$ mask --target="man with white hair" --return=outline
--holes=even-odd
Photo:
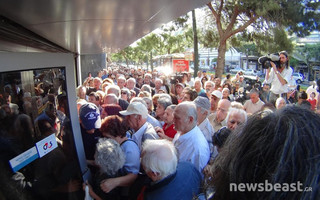
[[[121,90],[120,90],[119,86],[115,85],[110,85],[106,88],[106,92],[104,93],[109,94],[115,94],[118,99],[118,103],[123,110],[127,109],[127,108],[129,104],[128,102],[120,98],[120,94]]]
[[[147,140],[143,146],[142,154],[141,163],[146,173],[152,181],[146,188],[144,191],[144,199],[149,200],[179,199],[192,199],[199,193],[200,189],[201,179],[201,175],[195,167],[191,163],[185,162],[178,162],[178,157],[177,152],[174,146],[170,141],[166,140]]]
[[[130,90],[134,90],[136,93],[136,95],[137,97],[140,91],[140,89],[136,87],[136,81],[135,79],[131,77],[132,78],[127,79],[126,83],[126,87]]]
[[[211,94],[214,90],[214,86],[215,86],[214,82],[210,81],[206,81],[204,85],[205,91],[208,98],[210,98]]]
[[[210,150],[210,154],[216,154],[212,156],[215,157],[217,153],[212,143],[212,137],[215,132],[215,131],[209,121],[208,118],[210,107],[210,103],[208,99],[204,97],[198,96],[194,101],[197,111],[197,124],[201,131],[205,137],[208,143]]]
[[[241,124],[242,124],[246,123],[247,119],[247,113],[242,109],[234,108],[230,108],[229,113],[227,119],[227,127],[232,130],[234,130]]]
[[[119,98],[114,94],[106,94],[103,99],[103,103],[106,104],[113,104],[118,105],[119,103]]]
[[[184,161],[191,162],[199,171],[201,174],[203,169],[207,164],[209,160],[210,156],[210,151],[208,143],[203,134],[197,125],[197,110],[195,104],[192,102],[183,102],[178,104],[174,111],[174,118],[173,120],[175,128],[178,132],[174,137],[173,142],[178,151],[179,155],[179,161]]]
[[[166,88],[165,87],[164,85],[163,87],[163,81],[161,79],[157,78],[156,78],[154,82],[155,84],[155,94],[159,94],[160,89],[161,90],[165,91],[165,93],[168,93]]]
[[[150,139],[159,139],[159,137],[155,130],[151,124],[147,122],[148,112],[147,107],[141,103],[139,102],[134,102],[129,104],[128,108],[124,111],[120,111],[120,114],[126,116],[126,120],[129,127],[133,130],[133,134],[131,136],[134,141],[138,144],[140,150],[142,150],[142,144],[145,140]]]
[[[125,76],[121,75],[120,75],[117,80],[117,84],[121,90],[122,89],[125,87],[126,80]]]

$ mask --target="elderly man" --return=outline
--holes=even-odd
[[[129,104],[128,102],[120,98],[120,94],[121,90],[120,90],[119,86],[115,85],[110,85],[106,88],[106,92],[104,92],[108,95],[109,94],[115,94],[118,99],[118,103],[121,107],[123,110],[127,109],[127,108]]]
[[[175,108],[174,113],[174,118],[173,120],[175,128],[178,132],[174,137],[173,142],[178,151],[179,155],[179,161],[186,161],[190,162],[202,173],[203,168],[207,165],[210,157],[210,151],[208,143],[203,134],[197,125],[197,112],[196,107],[193,102],[182,102]]]
[[[210,115],[209,116],[208,118],[210,122],[214,129],[215,130],[217,131],[222,127],[227,125],[227,120],[226,120],[230,106],[231,106],[231,102],[230,101],[226,99],[223,99],[219,101],[217,109],[217,112]]]
[[[245,111],[249,114],[253,114],[261,110],[261,109],[264,104],[265,103],[261,101],[259,97],[259,91],[256,89],[254,88],[250,90],[250,100],[247,100],[244,104]]]
[[[122,75],[120,75],[117,79],[117,84],[121,90],[122,89],[125,87],[126,80],[124,76]]]
[[[234,130],[241,124],[246,123],[247,119],[247,114],[243,109],[231,108],[230,107],[229,113],[227,119],[227,127],[232,130]]]
[[[136,95],[137,97],[140,91],[140,89],[136,87],[136,80],[133,78],[129,78],[128,80],[127,78],[126,87],[130,90],[134,90],[136,93]]]
[[[211,106],[210,111],[211,113],[215,113],[216,112],[219,101],[221,100],[223,96],[221,92],[218,90],[214,90],[211,94]]]
[[[208,119],[209,111],[210,107],[210,103],[208,99],[204,97],[198,96],[194,101],[197,111],[197,124],[201,131],[204,135],[207,141],[210,148],[210,154],[216,154],[212,156],[214,157],[217,153],[217,151],[215,151],[215,149],[212,143],[212,137],[215,131],[210,123]]]
[[[158,139],[159,137],[151,124],[147,122],[148,112],[147,107],[141,103],[139,102],[134,102],[129,104],[128,108],[124,111],[120,111],[120,114],[126,116],[126,120],[129,127],[133,130],[133,134],[131,136],[134,141],[138,144],[140,151],[142,148],[142,144],[145,140],[150,139]]]
[[[214,86],[215,86],[214,82],[210,81],[206,81],[204,85],[205,91],[208,98],[212,95],[211,94],[214,90]]]
[[[167,87],[163,86],[163,81],[161,79],[157,78],[156,78],[154,82],[155,82],[155,94],[159,94],[160,92],[158,91],[162,90],[166,92],[164,93],[168,93],[166,88]]]
[[[182,199],[192,199],[199,193],[200,189],[201,179],[201,175],[193,165],[189,163],[185,162],[178,162],[178,156],[176,150],[174,146],[170,141],[166,140],[148,140],[144,143],[143,148],[141,162],[144,169],[146,173],[150,178],[152,180],[151,184],[147,186],[144,192],[144,200]]]
[[[155,128],[156,127],[161,127],[161,123],[155,118],[152,115],[148,114],[147,121],[148,122]],[[141,103],[147,107],[148,107],[146,102],[143,98],[139,97],[136,97],[132,99],[130,103],[136,102],[140,102]]]

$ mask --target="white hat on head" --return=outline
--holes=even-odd
[[[222,99],[222,94],[219,90],[215,90],[210,94],[216,96],[217,98]]]
[[[133,102],[131,103],[130,103],[127,109],[128,110],[121,111],[119,112],[120,114],[125,116],[135,114],[140,115],[144,118],[146,118],[148,114],[148,110],[147,110],[146,106],[139,102]]]

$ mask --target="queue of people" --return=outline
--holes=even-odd
[[[134,82],[135,77],[139,76],[140,84],[134,85],[140,92],[132,91],[134,87],[130,86],[131,98],[124,99],[121,95],[116,95],[118,99],[122,99],[128,102],[128,107],[119,112],[128,127],[126,134],[139,147],[140,157],[140,165],[139,174],[124,185],[129,187],[129,193],[118,195],[130,199],[190,199],[194,198],[203,199],[214,199],[237,198],[238,192],[229,191],[226,184],[237,183],[242,183],[237,180],[237,171],[245,170],[245,166],[252,167],[251,171],[258,170],[271,170],[266,174],[260,173],[259,183],[265,180],[275,184],[279,181],[284,184],[285,178],[279,180],[271,174],[278,173],[278,177],[282,176],[279,168],[270,168],[260,166],[260,162],[277,163],[281,156],[273,158],[257,146],[243,147],[243,150],[256,152],[260,157],[252,163],[248,161],[243,167],[232,168],[232,177],[223,170],[220,165],[230,163],[238,161],[225,161],[223,157],[231,158],[233,152],[223,150],[233,148],[233,144],[240,144],[240,140],[250,140],[250,132],[258,130],[253,124],[260,124],[259,134],[277,134],[277,132],[270,133],[267,127],[271,125],[265,121],[292,113],[299,112],[316,116],[316,121],[320,119],[318,115],[307,106],[303,106],[308,99],[303,96],[303,92],[299,93],[298,98],[291,103],[287,95],[274,93],[272,79],[282,75],[273,69],[268,72],[276,74],[268,77],[264,83],[258,81],[252,85],[246,84],[240,72],[236,77],[223,80],[219,78],[211,77],[204,79],[201,75],[194,80],[186,73],[169,81],[163,75],[156,72],[147,73],[132,69],[122,89],[126,88],[129,81]],[[287,194],[284,190],[284,196],[292,197],[299,197],[311,195],[311,193],[299,192],[292,194]],[[258,192],[245,192],[242,196],[243,198],[260,197]],[[127,77],[129,74],[121,74],[121,69],[109,71],[116,77]],[[110,86],[115,88],[118,81],[112,79],[104,89],[106,92]],[[289,147],[290,143],[282,143],[279,147],[283,153]],[[267,147],[273,148],[271,144],[264,143],[259,139],[258,135],[251,140],[256,140]],[[316,168],[318,161],[311,161],[306,165]],[[314,129],[313,136],[319,142],[319,131]],[[318,156],[319,152],[315,154],[319,147],[315,144],[312,156]],[[306,181],[307,175],[304,180],[306,184],[316,186],[316,183]],[[284,77],[278,84],[288,84]],[[239,180],[255,183],[256,179]],[[184,180],[179,180],[184,173],[188,173]],[[295,167],[286,169],[295,173]],[[114,184],[113,189],[122,185]],[[289,131],[290,127],[286,127],[283,131]],[[290,179],[291,183],[299,179]],[[291,137],[289,132],[284,137]],[[303,131],[295,125],[296,130]],[[193,179],[185,179],[192,175]],[[310,101],[316,97],[310,96]],[[102,182],[99,189],[104,187]],[[247,153],[241,152],[245,157]],[[116,100],[111,104],[117,104]],[[106,120],[112,116],[106,116]],[[284,165],[288,161],[282,161]],[[148,120],[149,115],[152,120]]]

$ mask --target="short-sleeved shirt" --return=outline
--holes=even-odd
[[[121,144],[121,148],[125,155],[126,156],[125,163],[121,171],[122,174],[123,172],[123,175],[131,173],[136,174],[138,174],[140,169],[140,151],[138,146],[132,139],[128,139]]]
[[[210,158],[210,151],[208,143],[200,129],[196,125],[193,129],[186,133],[182,135],[178,132],[175,136],[173,140],[173,142],[178,151],[179,155],[179,161],[182,162],[182,161],[191,162],[198,169],[201,174],[203,169],[206,166]]]
[[[269,79],[264,81],[269,84],[271,83],[271,86],[270,91],[274,93],[274,94],[278,94],[287,93],[289,89],[288,86],[288,84],[291,78],[293,71],[291,67],[287,67],[289,68],[284,68],[284,70],[279,74],[284,78],[282,79],[286,80],[287,84],[283,85],[281,83],[273,69],[272,67],[269,73]]]
[[[261,109],[264,104],[264,102],[263,102],[259,99],[256,103],[252,103],[252,101],[251,100],[247,100],[244,105],[244,107],[247,113],[252,113],[252,114],[257,112],[261,110]]]

